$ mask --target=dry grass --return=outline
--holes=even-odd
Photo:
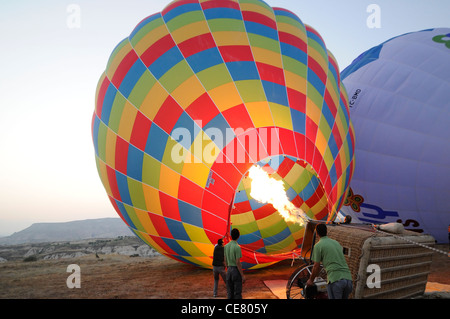
[[[210,298],[212,294],[213,280],[212,271],[180,263],[162,256],[150,258],[133,257],[111,254],[113,255],[104,255],[99,260],[93,254],[75,259],[43,260],[32,262],[8,262],[0,264],[0,298],[145,298]],[[247,291],[243,296],[249,298],[275,298],[261,280],[262,277],[273,278],[269,273],[278,274],[283,278],[291,272],[290,265],[281,265],[273,268],[247,274]],[[76,264],[80,266],[81,274],[81,288],[67,289],[66,281],[69,275],[66,267],[71,264]],[[224,284],[220,281],[219,292],[219,297],[226,297],[226,289]]]

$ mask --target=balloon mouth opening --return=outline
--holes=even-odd
[[[299,248],[303,240],[304,226],[309,219],[323,219],[327,217],[329,203],[321,181],[312,166],[302,159],[283,155],[278,155],[266,158],[253,165],[242,178],[235,192],[234,200],[230,213],[229,220],[230,228],[239,228],[241,236],[238,241],[240,245],[252,251],[269,255],[283,254]]]

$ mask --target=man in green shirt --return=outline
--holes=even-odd
[[[352,278],[351,273],[345,259],[342,246],[337,241],[327,237],[327,226],[324,224],[318,224],[316,227],[316,232],[320,238],[319,242],[315,244],[311,260],[314,262],[312,273],[307,283],[307,287],[313,285],[314,280],[319,271],[321,261],[327,273],[328,282],[327,289],[329,299],[348,299],[348,297],[352,291]]]
[[[225,263],[227,267],[227,295],[228,299],[242,299],[242,285],[245,281],[241,264],[240,259],[242,255],[241,249],[237,242],[240,235],[239,229],[235,228],[231,232],[231,236],[232,240],[224,247],[225,259]]]

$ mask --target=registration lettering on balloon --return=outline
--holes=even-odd
[[[362,90],[358,88],[358,90],[357,88],[351,97],[350,96],[349,103],[349,107],[352,108],[356,107],[356,105],[358,97],[362,91]]]
[[[354,134],[349,112],[347,93],[341,81],[337,62],[326,46],[319,33],[290,11],[271,7],[263,1],[233,0],[172,1],[161,11],[142,20],[128,36],[116,46],[98,83],[92,125],[92,133],[98,172],[112,206],[127,225],[138,237],[167,257],[201,267],[211,268],[214,245],[220,237],[227,237],[232,226],[242,231],[238,242],[243,250],[243,269],[261,268],[292,256],[300,249],[303,239],[303,225],[286,219],[270,203],[257,201],[251,195],[251,181],[248,177],[249,169],[257,164],[283,185],[288,200],[311,219],[334,220],[344,200],[354,169]]]

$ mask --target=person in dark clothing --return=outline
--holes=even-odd
[[[226,285],[226,275],[224,257],[224,251],[223,240],[221,239],[220,238],[215,246],[213,254],[213,263],[212,261],[213,269],[214,283],[213,296],[217,298],[217,293],[219,278],[220,275]]]

